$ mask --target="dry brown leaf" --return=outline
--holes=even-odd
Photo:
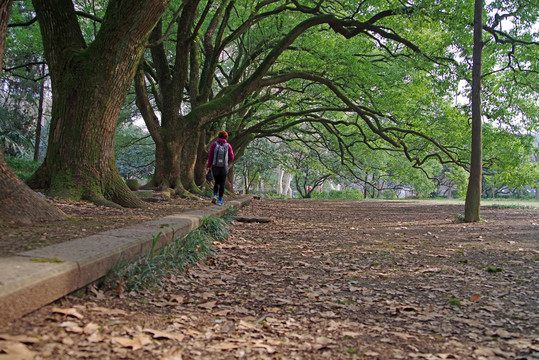
[[[232,312],[232,310],[230,309],[223,309],[213,312],[214,315],[219,316],[225,316]]]
[[[416,339],[416,336],[405,333],[399,332],[390,332],[390,334],[392,334],[403,340]]]
[[[167,339],[176,340],[181,342],[186,337],[182,334],[178,333],[174,333],[162,331],[151,329],[146,328],[142,330],[143,332],[152,334],[154,339]]]
[[[62,344],[66,345],[67,346],[72,346],[74,343],[73,339],[72,339],[69,337],[66,337],[62,338]]]
[[[361,336],[362,334],[357,332],[347,331],[343,331],[342,334],[342,336],[346,336],[354,338]]]
[[[470,300],[473,301],[477,301],[480,297],[480,295],[478,294],[473,294],[472,296],[471,294]]]
[[[216,297],[216,294],[213,292],[203,292],[205,293],[201,293],[203,294],[201,295],[203,299],[207,300],[208,299],[212,299]]]
[[[83,330],[84,334],[89,335],[91,335],[99,331],[99,325],[91,322],[84,326]]]
[[[240,345],[236,343],[232,343],[228,342],[230,343],[222,343],[214,345],[211,346],[211,348],[216,350],[227,351],[237,349],[241,346]]]
[[[37,353],[28,349],[27,346],[22,343],[14,341],[0,341],[0,359],[5,360],[33,360]]]
[[[169,350],[165,353],[163,355],[159,360],[182,360],[183,358],[181,349],[177,349],[171,349]]]
[[[83,319],[83,315],[80,314],[76,309],[72,308],[66,309],[62,309],[57,307],[53,307],[52,312],[55,313],[59,313],[67,316],[71,316],[76,318],[79,319]]]
[[[111,338],[112,341],[117,343],[123,347],[129,348],[129,347],[135,350],[141,349],[143,347],[151,343],[151,338],[147,336],[143,335],[138,335],[140,336],[135,336],[131,339],[132,338],[115,337]]]
[[[37,338],[24,335],[18,335],[0,334],[0,339],[10,341],[19,342],[27,344],[33,344],[38,342],[39,341]]]
[[[98,343],[103,341],[104,339],[104,337],[100,334],[96,332],[87,337],[87,341],[91,342],[92,343]]]
[[[261,342],[254,342],[252,346],[256,348],[261,348],[265,349],[268,353],[268,354],[272,354],[276,353],[276,349],[274,347]]]
[[[65,328],[66,331],[69,332],[76,333],[80,334],[83,333],[83,329],[76,323],[71,321],[67,321],[60,324],[60,327]]]
[[[326,337],[320,336],[321,337],[317,337],[315,340],[316,343],[321,345],[326,346],[333,342],[332,340]]]
[[[176,302],[180,304],[183,304],[186,297],[183,295],[171,295],[169,301],[172,302]]]
[[[213,309],[217,304],[217,302],[215,301],[208,301],[210,302],[203,303],[198,305],[198,307],[203,308],[209,310]]]
[[[372,351],[368,351],[364,353],[365,356],[376,357],[378,357],[380,354],[377,352]]]
[[[96,299],[100,300],[105,299],[105,295],[104,295],[103,291],[99,290],[93,284],[88,287],[89,291],[95,295]]]

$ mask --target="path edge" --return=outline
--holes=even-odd
[[[92,283],[107,274],[119,259],[129,261],[149,252],[157,235],[159,237],[155,248],[161,248],[173,240],[187,235],[200,226],[204,217],[221,217],[229,207],[238,209],[252,201],[252,196],[246,196],[239,199],[228,201],[226,207],[214,205],[201,209],[178,213],[132,226],[105,231],[94,235],[20,253],[10,257],[0,258],[0,319],[4,322],[15,320]]]

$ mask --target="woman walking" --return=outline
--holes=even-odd
[[[211,168],[215,182],[213,193],[212,203],[217,203],[217,205],[223,205],[223,198],[225,187],[226,178],[229,170],[229,165],[234,159],[234,154],[231,145],[227,143],[228,135],[227,131],[219,131],[217,140],[211,144],[208,156],[207,169]]]

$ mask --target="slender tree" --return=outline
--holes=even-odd
[[[18,223],[29,224],[40,221],[46,221],[61,220],[66,218],[64,214],[40,197],[23,183],[9,167],[5,161],[2,149],[0,147],[0,224],[13,223]],[[3,0],[0,4],[0,64],[3,64],[3,58],[7,28],[12,1],[10,0]]]
[[[472,138],[471,153],[470,174],[465,203],[465,216],[464,220],[467,222],[476,222],[480,220],[480,206],[482,190],[482,143],[481,82],[482,54],[483,0],[475,0],[474,23],[473,58],[472,73]]]
[[[108,2],[106,13],[94,40],[87,44],[81,30],[73,2],[69,0],[33,0],[40,26],[46,59],[50,70],[53,97],[51,126],[45,161],[27,183],[33,187],[47,189],[53,195],[77,199],[86,199],[100,204],[132,207],[143,206],[143,202],[131,193],[119,175],[114,156],[114,139],[117,119],[141,58],[148,35],[164,12],[169,0],[112,0]]]

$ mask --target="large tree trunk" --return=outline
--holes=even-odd
[[[482,135],[481,112],[481,79],[482,57],[482,24],[483,0],[475,0],[474,28],[473,62],[472,69],[472,134],[471,157],[471,165],[470,174],[465,204],[465,216],[464,220],[467,222],[475,222],[480,221],[480,210],[482,174]]]
[[[207,140],[206,132],[202,130],[199,140],[197,154],[196,162],[194,170],[194,174],[195,184],[200,187],[204,184],[205,180],[205,175],[207,171],[206,164],[207,166],[208,151],[209,147],[207,145]]]
[[[191,192],[199,192],[198,186],[196,185],[195,178],[195,169],[197,161],[199,145],[199,140],[200,134],[197,132],[190,136],[186,141],[183,147],[180,165],[181,169],[181,181],[185,189]]]
[[[143,202],[131,193],[118,173],[114,156],[114,139],[117,119],[141,57],[147,36],[165,10],[168,0],[134,0],[130,1],[110,0],[100,31],[92,44],[87,47],[78,24],[73,4],[70,0],[33,0],[34,5],[40,25],[46,57],[50,70],[53,94],[52,118],[47,153],[43,164],[28,182],[31,186],[48,189],[52,195],[76,199],[86,199],[102,204],[132,207],[143,206]]]
[[[54,221],[67,219],[65,214],[50,204],[44,199],[39,196],[21,181],[5,162],[2,150],[0,148],[0,224],[6,224],[10,223],[21,224],[31,224],[37,222]]]
[[[180,174],[181,170],[180,165],[180,155],[182,152],[185,142],[172,135],[172,131],[167,131],[164,128],[160,136],[161,141],[156,142],[155,163],[155,172],[151,182],[151,185],[156,188],[163,191],[170,188],[183,191],[183,187],[180,178]]]
[[[40,221],[64,220],[67,217],[63,213],[48,203],[23,183],[9,167],[5,161],[2,149],[0,147],[0,224],[12,223],[29,224]],[[6,38],[8,21],[11,8],[11,0],[6,1],[0,2],[0,65],[2,64]]]

